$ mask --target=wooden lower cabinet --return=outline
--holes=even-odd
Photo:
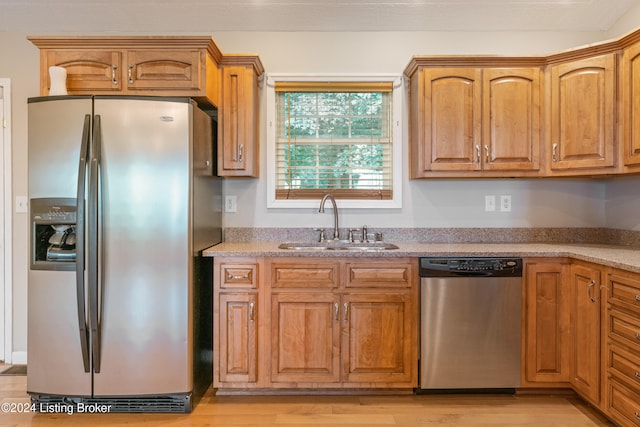
[[[297,383],[338,383],[340,379],[340,335],[339,296],[335,296],[330,293],[310,293],[288,292],[271,295],[271,381],[282,386],[290,386]]]
[[[596,405],[600,405],[601,395],[601,293],[601,280],[602,272],[600,267],[594,264],[574,262],[571,267],[570,300],[572,361],[570,382],[575,391],[587,400]]]
[[[568,286],[570,270],[570,261],[566,259],[531,259],[525,261],[524,286],[525,299],[524,340],[524,372],[523,385],[531,387],[567,387],[570,376],[569,307],[569,297]]]
[[[256,316],[257,294],[234,292],[232,293],[220,293],[219,298],[219,318],[220,322],[219,337],[225,351],[219,356],[219,378],[221,383],[236,382],[255,383],[257,379],[257,321]]]
[[[259,349],[259,332],[264,320],[262,313],[259,282],[261,271],[262,260],[258,258],[215,258],[214,266],[214,387],[223,388],[232,385],[236,387],[241,386],[245,388],[257,387],[261,368],[262,355]]]
[[[245,389],[356,389],[360,388],[411,389],[418,387],[418,281],[417,258],[412,259],[279,257],[260,259],[216,259],[214,264],[215,290],[214,362],[214,385],[219,391]]]
[[[640,425],[640,274],[613,269],[607,274],[606,285],[607,295],[606,326],[604,331],[606,344],[605,411],[617,424],[627,427]]]
[[[413,348],[417,347],[417,341],[413,335],[415,311],[411,308],[415,305],[410,294],[363,294],[351,293],[342,296],[342,319],[345,330],[343,334],[342,351],[343,383],[383,383],[388,387],[405,387],[412,384],[412,377],[415,373],[414,365],[417,357]]]

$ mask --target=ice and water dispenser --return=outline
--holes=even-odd
[[[35,198],[30,200],[31,220],[31,268],[39,270],[74,270],[76,257],[76,198]]]

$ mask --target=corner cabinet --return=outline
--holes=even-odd
[[[576,392],[595,405],[599,407],[601,400],[601,310],[603,306],[601,300],[602,271],[598,265],[574,261],[571,267],[570,300],[570,311],[571,315],[570,328],[572,356],[570,383]]]
[[[405,72],[410,78],[410,178],[482,176],[537,176],[539,172],[542,87],[541,82],[541,70],[540,66],[498,68],[498,63],[492,63],[495,68],[487,66],[469,67],[440,67],[420,65],[427,60],[415,58]],[[447,64],[446,58],[440,61]]]
[[[621,131],[621,143],[623,146],[624,164],[627,166],[636,166],[640,165],[640,132],[637,131],[640,126],[640,42],[638,42],[624,49],[621,61],[621,68],[620,72],[621,80],[621,109],[620,113]]]
[[[560,63],[550,67],[551,90],[550,149],[549,157],[552,174],[558,172],[579,172],[587,169],[604,170],[614,169],[616,152],[615,130],[616,122],[616,54],[612,53],[599,56]]]
[[[223,59],[222,68],[222,101],[219,112],[220,117],[218,123],[219,133],[218,138],[219,142],[218,175],[233,177],[259,177],[259,137],[260,83],[264,70],[258,56],[228,56]]]
[[[40,94],[44,96],[48,95],[50,86],[48,71],[49,66],[63,66],[67,71],[67,89],[70,95],[92,94],[142,95],[161,96],[187,96],[195,98],[200,102],[219,105],[220,101],[220,73],[219,64],[223,56],[211,37],[191,36],[161,37],[141,37],[29,37],[30,41],[40,49]]]

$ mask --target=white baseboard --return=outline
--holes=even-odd
[[[18,351],[16,352],[12,352],[11,359],[11,364],[27,364],[27,352],[25,351]]]

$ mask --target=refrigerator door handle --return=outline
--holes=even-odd
[[[93,143],[89,176],[89,204],[88,223],[89,235],[89,254],[88,258],[89,262],[88,270],[89,284],[89,301],[90,307],[89,311],[92,347],[93,373],[100,373],[101,338],[99,320],[99,293],[100,288],[99,271],[99,256],[101,252],[99,245],[99,206],[99,198],[101,150],[101,120],[99,115],[95,115],[93,126]]]
[[[91,123],[91,115],[86,114],[84,120],[79,162],[76,204],[76,281],[77,304],[78,319],[81,349],[84,368],[84,372],[90,372],[89,343],[89,332],[87,327],[86,310],[85,304],[86,300],[84,275],[85,263],[85,198],[87,166],[87,161],[89,154],[90,129]]]

